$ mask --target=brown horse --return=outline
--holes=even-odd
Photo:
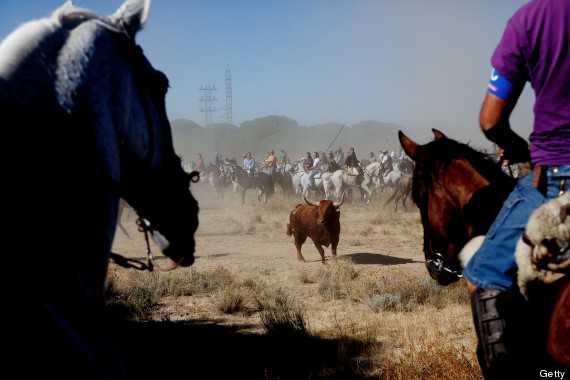
[[[407,155],[415,161],[412,183],[412,198],[420,211],[424,234],[423,249],[429,274],[441,285],[447,285],[460,279],[462,270],[458,256],[462,248],[474,237],[486,234],[515,183],[513,179],[502,172],[498,165],[488,156],[473,149],[467,145],[448,138],[441,132],[434,129],[434,140],[424,145],[417,144],[400,131],[399,136],[400,142]],[[562,343],[567,345],[568,337],[562,338],[551,332],[556,329],[568,332],[568,307],[561,298],[568,297],[570,280],[559,284],[562,291],[554,295],[553,299],[559,298],[552,310],[552,305],[540,304],[542,309],[553,311],[550,319],[548,350],[558,362],[567,363],[568,357],[560,353]]]
[[[408,198],[412,191],[412,178],[411,174],[404,174],[399,180],[396,186],[395,186],[393,194],[390,197],[385,203],[385,206],[389,205],[392,202],[394,202],[394,208],[396,212],[398,209],[398,204],[401,203],[405,210],[406,207],[406,202]]]

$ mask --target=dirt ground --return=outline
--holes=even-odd
[[[469,304],[465,302],[450,303],[442,305],[421,304],[410,311],[392,310],[375,310],[359,295],[344,297],[323,297],[321,278],[324,268],[337,265],[326,248],[327,264],[323,265],[317,251],[309,239],[302,249],[307,263],[297,262],[293,239],[285,234],[289,213],[300,200],[284,200],[279,192],[265,205],[258,204],[252,190],[245,205],[241,207],[237,194],[227,193],[224,200],[216,200],[208,184],[198,184],[192,189],[200,203],[200,226],[196,236],[197,242],[195,271],[209,271],[222,267],[228,270],[237,278],[243,281],[250,279],[274,288],[279,288],[296,299],[303,307],[311,330],[316,336],[333,337],[344,335],[370,339],[379,345],[369,356],[374,357],[372,373],[385,378],[479,378],[474,353],[476,340],[473,331]],[[427,273],[421,248],[422,230],[417,209],[410,201],[407,209],[396,212],[379,202],[368,205],[358,203],[342,205],[341,214],[341,233],[338,262],[351,263],[359,279],[374,283],[378,278],[403,284],[413,280],[431,282]],[[258,314],[224,314],[218,309],[220,293],[207,293],[188,296],[163,298],[156,319],[167,318],[171,321],[216,321],[217,324],[234,327],[242,333],[263,334],[263,329]],[[117,229],[113,250],[131,257],[142,257],[145,251],[143,235],[136,230],[134,213],[128,209],[122,217],[129,236]],[[469,369],[462,373],[448,373],[443,377],[437,371],[450,371],[434,357],[429,357],[434,348],[449,348]],[[129,271],[112,266],[111,271],[119,277],[129,277]],[[391,363],[402,370],[389,369]]]

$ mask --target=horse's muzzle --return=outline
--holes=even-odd
[[[169,258],[180,267],[188,267],[192,265],[195,260],[194,255],[195,247],[195,243],[192,238],[192,241],[184,244],[179,244],[173,243],[168,246],[162,253]]]

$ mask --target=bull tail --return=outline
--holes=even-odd
[[[289,218],[290,223],[287,224],[287,230],[286,232],[287,236],[292,236],[294,232],[294,228],[293,226],[295,223],[295,215],[298,209],[303,206],[302,204],[298,204],[292,212],[290,213]]]

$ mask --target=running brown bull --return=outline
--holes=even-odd
[[[339,205],[329,200],[322,200],[317,204],[313,204],[304,198],[306,204],[298,204],[290,215],[290,223],[287,224],[287,236],[294,236],[298,260],[305,261],[301,252],[301,248],[308,236],[310,237],[321,256],[322,262],[325,263],[325,257],[323,245],[327,247],[331,244],[331,249],[333,257],[337,257],[337,248],[339,240],[340,230],[340,208],[344,201],[344,192]]]

